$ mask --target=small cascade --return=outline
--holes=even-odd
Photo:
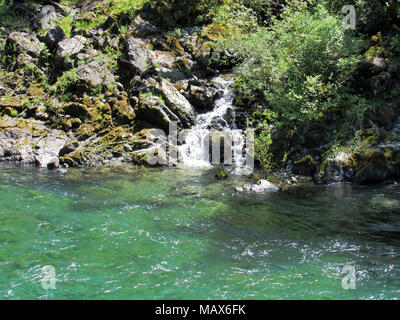
[[[237,130],[235,125],[233,99],[234,95],[231,86],[234,80],[225,78],[218,76],[211,81],[222,87],[223,93],[222,95],[215,103],[213,110],[207,113],[202,114],[197,117],[195,125],[191,129],[186,132],[185,139],[185,143],[178,148],[180,155],[180,164],[184,167],[211,167],[213,161],[215,164],[215,159],[211,159],[210,145],[210,135],[214,138],[223,136],[227,144],[230,143],[232,152],[232,163],[239,167],[244,161],[243,151],[245,144],[245,140],[241,130]]]

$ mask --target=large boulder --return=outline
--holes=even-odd
[[[164,79],[161,79],[160,87],[161,93],[164,99],[166,104],[171,110],[171,111],[175,113],[181,121],[183,125],[188,127],[194,122],[195,112],[193,107],[190,103],[171,83]]]
[[[151,125],[153,125],[167,132],[169,131],[169,126],[171,122],[176,122],[180,123],[180,119],[169,109],[159,97],[153,96],[142,96],[139,104],[136,111],[138,120],[142,120]]]
[[[355,172],[355,168],[356,164],[351,152],[341,152],[334,156],[330,156],[323,160],[321,165],[319,167],[315,177],[317,183],[326,184],[336,183],[350,181],[353,176]]]
[[[218,87],[213,84],[210,84],[205,81],[204,82],[194,81],[189,82],[188,91],[184,95],[197,111],[202,112],[208,112],[212,110],[215,105],[215,101],[222,96],[222,91]]]
[[[0,120],[0,161],[19,162],[23,164],[33,164],[45,168],[54,169],[59,167],[59,153],[69,141],[69,137],[64,133],[58,130],[46,128],[41,122],[35,121],[21,121],[12,119],[4,120]]]
[[[159,32],[157,28],[153,25],[147,21],[145,21],[139,14],[133,21],[131,25],[133,29],[136,36],[141,37],[146,37],[151,36],[158,33]]]
[[[149,51],[147,43],[141,39],[133,37],[128,37],[126,44],[127,55],[129,63],[135,72],[144,73],[150,67],[149,60]]]
[[[6,42],[5,48],[9,53],[18,54],[22,53],[23,54],[27,54],[34,58],[38,58],[44,47],[43,43],[41,43],[35,35],[30,33],[20,32],[12,32],[9,36]]]
[[[88,39],[82,36],[78,35],[75,36],[71,38],[68,38],[58,43],[57,51],[57,55],[62,57],[67,56],[73,56],[84,50],[88,44]]]
[[[56,53],[55,60],[55,64],[59,69],[64,70],[71,69],[73,66],[73,60],[75,60],[78,54],[84,51],[87,47],[89,43],[89,39],[79,35],[73,36],[75,37],[65,39],[58,43]]]
[[[78,66],[77,71],[77,75],[79,80],[84,81],[88,87],[93,88],[100,85],[105,85],[109,83],[115,83],[115,78],[113,74],[109,69],[108,64],[109,66],[108,62],[105,58],[104,60],[94,60],[89,62],[89,63]]]
[[[178,120],[178,125],[185,128],[189,127],[194,123],[195,113],[193,106],[190,103],[170,82],[164,79],[158,79],[158,81],[152,78],[150,78],[142,83],[145,85],[145,86],[152,94],[156,96],[158,101],[163,105],[162,109],[169,115],[170,112],[174,117],[169,116],[168,119],[174,121]]]

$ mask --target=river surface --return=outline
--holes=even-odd
[[[396,299],[400,298],[400,186],[395,184],[370,187],[353,187],[349,185],[335,185],[326,187],[304,186],[266,195],[234,194],[233,189],[241,181],[235,180],[216,181],[210,169],[138,170],[133,168],[115,169],[71,169],[63,174],[26,167],[0,165],[0,299]],[[344,290],[341,282],[347,273],[340,273],[346,264],[355,270],[355,289]],[[54,268],[56,283],[52,282],[43,273],[43,266]]]

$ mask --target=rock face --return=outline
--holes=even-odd
[[[126,44],[128,60],[134,71],[141,73],[144,73],[149,67],[149,63],[148,44],[140,38],[129,37]]]
[[[244,187],[237,187],[236,186],[235,191],[241,193],[245,192],[264,193],[277,192],[281,189],[279,187],[266,180],[259,180],[257,184],[246,184],[242,186]]]
[[[40,53],[44,48],[43,42],[42,44],[35,35],[23,32],[14,32],[9,35],[6,44],[6,48],[11,51],[25,53],[35,58],[39,57]]]
[[[22,164],[34,164],[45,168],[54,169],[59,167],[59,156],[60,150],[65,147],[69,140],[68,136],[64,133],[58,130],[50,130],[43,125],[43,123],[37,122],[22,123],[17,120],[0,120],[0,161],[19,162]]]
[[[333,183],[344,182],[349,181],[355,172],[354,165],[351,158],[352,154],[350,153],[341,152],[337,156],[333,157],[329,157],[325,160],[324,164],[320,169],[316,176],[317,182],[326,184]]]
[[[75,55],[82,51],[88,43],[88,41],[85,37],[78,35],[75,36],[64,40],[59,43],[58,42],[57,55],[61,57],[70,56],[71,56]]]
[[[165,130],[167,130],[171,121],[176,122],[180,127],[187,128],[194,122],[195,112],[192,106],[182,94],[170,83],[164,79],[157,79],[151,78],[144,82],[150,92],[146,94],[141,95],[139,104],[137,108],[138,119],[144,120]]]
[[[43,42],[47,45],[50,50],[54,50],[57,46],[59,42],[63,41],[66,37],[64,32],[62,28],[59,26],[57,26],[49,30],[43,40]]]
[[[97,86],[116,82],[115,81],[115,77],[111,72],[108,67],[108,62],[105,60],[93,60],[86,64],[78,66],[77,71],[77,75],[80,80],[86,82],[89,87],[93,88]]]

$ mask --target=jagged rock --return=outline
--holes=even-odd
[[[109,69],[107,60],[97,61],[99,60],[94,60],[86,64],[80,65],[77,69],[77,73],[78,79],[85,82],[89,87],[93,88],[97,86],[115,82],[115,78],[112,72]]]
[[[88,43],[88,39],[82,36],[78,35],[75,36],[71,38],[68,38],[58,43],[57,54],[59,56],[66,56],[64,55],[72,56],[77,54],[82,51],[86,47]]]
[[[140,73],[144,73],[149,67],[149,53],[148,44],[144,41],[138,38],[130,37],[127,41],[127,52],[128,60],[130,64],[134,70]]]
[[[236,186],[235,191],[240,193],[247,192],[262,193],[277,192],[281,189],[280,188],[272,183],[266,180],[259,180],[257,184],[246,184],[242,187],[237,187]]]
[[[135,134],[136,141],[135,142],[135,146],[136,150],[133,154],[133,161],[137,164],[142,165],[159,166],[163,166],[168,165],[167,153],[166,152],[167,139],[167,135],[163,132],[158,129],[152,128],[154,129],[145,129]]]
[[[33,34],[22,32],[14,32],[9,35],[5,47],[8,52],[12,52],[14,54],[22,53],[27,54],[35,58],[39,57],[41,52],[44,48],[44,45],[39,41],[37,37]]]
[[[180,119],[158,98],[153,96],[151,97],[142,97],[139,105],[136,112],[138,119],[144,120],[148,123],[156,126],[167,132],[169,131],[169,124],[172,122],[176,122],[180,123]]]
[[[170,83],[164,79],[159,79],[159,83],[158,81],[152,78],[150,78],[142,83],[148,88],[148,90],[154,93],[159,97],[155,100],[161,103],[163,112],[164,112],[168,115],[167,119],[162,112],[162,118],[163,128],[165,127],[165,119],[168,121],[177,121],[180,126],[186,128],[190,126],[194,121],[195,114],[194,109],[187,99]],[[157,117],[158,120],[161,117]],[[154,111],[154,106],[152,108]]]
[[[67,143],[64,147],[60,149],[59,154],[60,157],[64,156],[73,152],[76,150],[76,145],[75,145],[71,142],[69,143]]]
[[[176,60],[176,58],[172,53],[164,51],[150,51],[149,54],[149,59],[157,72],[166,73],[171,72],[174,68]]]
[[[188,100],[194,107],[194,108],[200,112],[207,112],[212,110],[214,106],[217,99],[221,97],[222,93],[217,87],[211,84],[202,83],[198,83],[198,85],[193,84],[189,83],[189,89],[185,96]]]
[[[134,33],[139,37],[145,37],[153,35],[158,33],[158,28],[146,21],[139,15],[133,20],[132,25],[133,29],[134,27]]]
[[[41,122],[36,121],[22,122],[12,119],[0,120],[0,161],[6,161],[19,162],[23,164],[35,164],[38,166],[53,169],[58,168],[59,164],[58,156],[61,149],[65,146],[69,139],[66,134],[58,130],[46,128]]]
[[[64,40],[65,40],[65,34],[63,30],[60,26],[56,26],[56,27],[49,30],[43,40],[43,42],[47,45],[50,50],[54,50],[57,47],[58,43]]]
[[[184,126],[189,127],[193,123],[195,115],[194,108],[186,98],[170,83],[166,79],[161,79],[160,87],[161,93],[165,101],[167,106],[176,114]]]

